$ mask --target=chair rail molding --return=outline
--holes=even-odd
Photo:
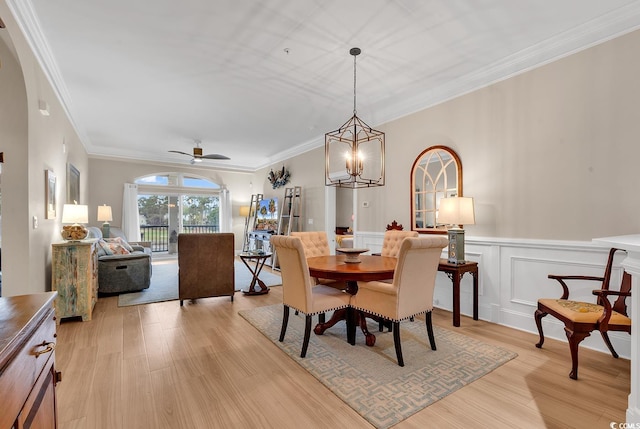
[[[562,291],[555,281],[547,278],[548,274],[602,275],[606,264],[609,244],[589,241],[568,241],[481,237],[465,236],[466,258],[479,264],[479,318],[488,321],[538,335],[534,317],[538,298],[545,297],[561,296]],[[452,311],[453,305],[451,282],[445,273],[438,273],[434,295],[435,307]],[[371,253],[381,252],[384,231],[355,231],[354,236],[354,247],[370,249]],[[473,311],[472,277],[466,274],[461,281],[461,314],[471,316]],[[610,338],[620,356],[627,358],[631,356],[631,336],[625,333],[611,332]],[[563,324],[550,318],[543,320],[545,337],[567,342]],[[571,298],[595,303],[591,285],[586,284],[572,289]],[[581,346],[610,354],[601,337],[592,335],[582,342]],[[624,257],[620,256],[615,261],[612,281],[620,281],[623,267],[621,263]],[[640,257],[636,269],[640,274]],[[441,257],[446,258],[446,251]]]

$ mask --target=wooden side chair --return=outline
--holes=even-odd
[[[270,240],[279,257],[283,288],[283,319],[279,341],[283,343],[287,328],[290,308],[305,315],[305,330],[300,358],[305,358],[310,337],[312,319],[312,315],[321,315],[328,311],[332,311],[349,307],[350,295],[340,290],[320,284],[316,285],[314,280],[310,276],[303,246],[300,237],[275,235]],[[351,330],[356,330],[354,326]]]
[[[403,226],[402,224],[398,224],[396,220],[393,220],[391,224],[387,224],[386,229],[386,231],[395,230],[399,230],[399,231],[403,230]]]
[[[599,331],[604,341],[614,358],[619,358],[608,337],[608,331],[622,331],[631,334],[631,320],[627,313],[626,298],[631,295],[631,275],[624,272],[619,290],[610,290],[610,280],[615,252],[621,249],[612,248],[609,253],[608,260],[603,277],[587,276],[571,276],[549,275],[548,278],[557,280],[563,288],[563,295],[558,299],[538,299],[538,307],[534,315],[540,338],[535,347],[541,348],[544,342],[544,338],[542,326],[542,318],[549,314],[563,322],[568,340],[572,359],[572,367],[569,377],[574,380],[578,378],[578,350],[580,342],[594,331]],[[596,304],[569,300],[569,288],[565,280],[601,281],[601,288],[592,292],[597,298]],[[609,296],[617,297],[612,305]]]

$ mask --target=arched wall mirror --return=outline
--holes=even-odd
[[[445,146],[432,146],[423,151],[415,160],[411,170],[411,211],[412,229],[421,233],[446,233],[446,227],[437,224],[437,215],[440,199],[444,197],[457,196],[463,196],[462,189],[462,167],[458,155],[451,149]]]

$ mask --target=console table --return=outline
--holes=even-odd
[[[439,264],[438,271],[446,273],[453,283],[453,324],[456,328],[460,326],[460,282],[465,273],[469,272],[473,278],[473,320],[478,320],[478,262],[467,261],[459,264],[449,263],[447,259],[441,259]]]

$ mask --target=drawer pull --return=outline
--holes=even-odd
[[[56,344],[53,342],[49,342],[43,341],[42,344],[37,345],[37,347],[45,347],[44,349],[40,350],[36,350],[34,353],[36,358],[43,354],[45,354],[51,352],[55,350]]]

